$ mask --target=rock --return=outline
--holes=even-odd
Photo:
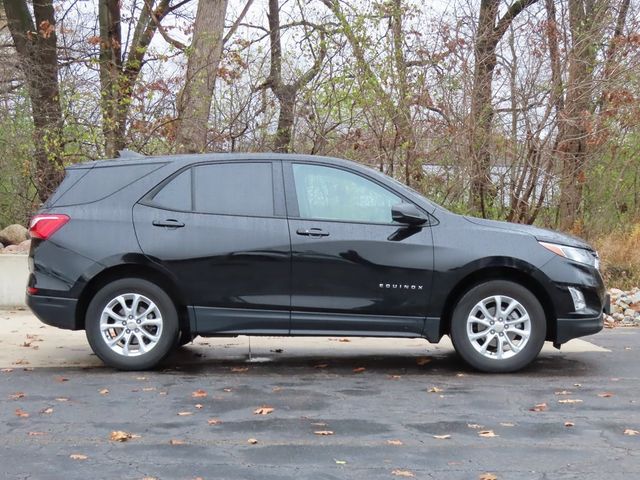
[[[16,224],[8,226],[0,231],[0,243],[7,245],[17,245],[29,239],[28,230],[24,226]]]
[[[630,302],[631,304],[635,304],[640,303],[640,292],[636,290],[635,294],[634,292],[630,298]]]
[[[622,290],[615,288],[613,288],[609,290],[609,293],[613,296],[619,296],[624,293]]]
[[[21,253],[19,245],[10,245],[6,247],[5,247],[2,252],[4,254],[14,254]]]
[[[616,312],[611,316],[617,321],[621,321],[624,320],[624,316],[622,313]]]
[[[625,317],[630,317],[634,318],[636,315],[636,311],[632,309],[628,308],[629,309],[625,309],[624,313]]]
[[[0,244],[0,251],[2,251],[4,247],[4,246],[1,242]]]

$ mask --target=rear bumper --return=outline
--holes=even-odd
[[[561,344],[578,337],[594,334],[602,330],[604,322],[604,317],[602,313],[599,316],[595,317],[575,319],[576,318],[561,318],[557,319],[557,332],[556,339],[554,343]]]
[[[77,299],[45,296],[27,294],[26,299],[26,303],[39,320],[46,324],[63,329],[76,330],[81,330],[76,318],[76,313]]]

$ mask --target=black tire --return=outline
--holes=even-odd
[[[451,338],[455,349],[465,362],[475,369],[485,372],[494,373],[505,373],[520,370],[532,362],[538,355],[544,343],[546,336],[546,318],[543,307],[531,291],[519,284],[510,281],[498,280],[492,280],[475,286],[466,292],[459,300],[454,310],[451,321]],[[474,308],[484,300],[497,295],[510,298],[517,301],[524,309],[530,320],[530,334],[528,340],[519,351],[508,358],[497,358],[497,351],[498,333],[490,334],[475,342],[469,338],[467,323],[469,317],[475,312],[480,312]],[[514,335],[513,331],[503,330],[506,323],[500,325],[502,339],[507,333]],[[489,353],[484,354],[475,348],[482,348],[487,341]],[[497,332],[498,325],[480,328],[487,328],[491,332]],[[518,318],[519,311],[516,311],[511,318]],[[509,338],[517,342],[520,337],[514,336]],[[512,326],[514,328],[522,328],[522,324]],[[479,335],[485,331],[478,329]],[[480,314],[483,321],[486,315]],[[498,322],[497,315],[493,323]],[[502,323],[507,320],[502,316]],[[487,355],[495,355],[491,359]],[[495,314],[495,309],[489,313]],[[504,348],[511,350],[508,345]],[[493,340],[486,340],[490,336]]]
[[[85,323],[86,336],[91,347],[97,356],[107,365],[122,370],[147,370],[153,368],[169,354],[178,341],[179,325],[177,310],[173,302],[166,292],[154,283],[138,278],[126,278],[111,282],[98,291],[91,301],[86,312]],[[111,349],[108,345],[100,329],[100,322],[103,311],[111,301],[120,295],[137,294],[142,295],[154,303],[160,313],[162,320],[162,329],[158,339],[154,346],[147,351],[136,356],[126,356]]]

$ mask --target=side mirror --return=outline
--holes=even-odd
[[[414,226],[421,225],[427,222],[428,217],[418,209],[415,205],[408,203],[402,203],[392,207],[392,219],[396,222]]]

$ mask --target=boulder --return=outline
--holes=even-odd
[[[28,230],[23,226],[18,224],[14,224],[8,226],[0,231],[0,243],[7,245],[17,245],[29,239]]]

